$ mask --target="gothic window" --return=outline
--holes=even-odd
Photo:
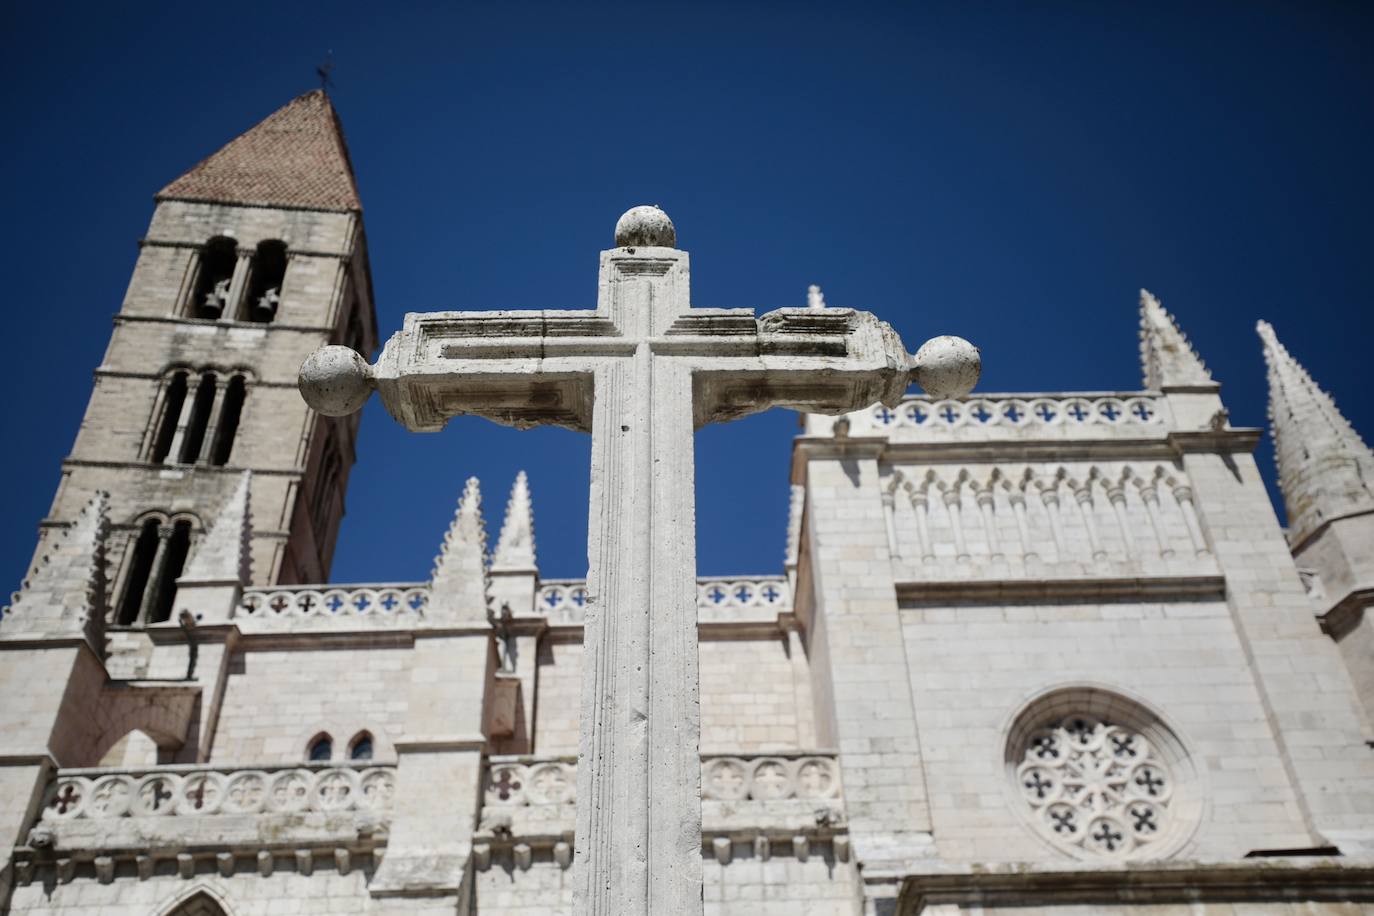
[[[120,625],[130,626],[165,622],[170,619],[176,591],[176,580],[181,576],[190,548],[192,522],[182,517],[169,523],[159,518],[149,518],[142,523],[131,550],[115,622]]]
[[[213,371],[205,371],[197,375],[185,370],[176,370],[166,383],[153,436],[149,447],[148,458],[154,463],[227,465],[230,460],[247,392],[247,378],[240,373],[230,377],[226,383]]]
[[[311,740],[307,747],[307,759],[312,762],[326,762],[332,760],[333,750],[332,738],[326,733],[321,733]]]
[[[271,322],[277,314],[287,261],[285,243],[278,240],[267,240],[258,244],[253,261],[249,294],[243,305],[243,320],[262,323]]]
[[[1195,827],[1200,809],[1191,761],[1176,735],[1148,710],[1126,698],[1093,688],[1060,690],[1035,703],[1017,719],[1006,752],[1014,804],[1022,816],[1043,837],[1063,851],[1081,858],[1132,859],[1161,858],[1177,850]]]
[[[150,457],[152,462],[161,463],[165,461],[170,451],[187,391],[187,373],[183,371],[175,372],[166,387],[162,405],[162,413],[155,437]]]
[[[373,744],[373,739],[370,733],[364,731],[355,736],[349,747],[349,759],[356,761],[367,761],[372,759],[374,751]]]
[[[229,300],[237,259],[237,247],[235,239],[220,236],[208,240],[200,252],[194,289],[187,310],[192,317],[206,319],[220,319],[229,309]]]
[[[199,892],[181,903],[168,913],[167,916],[228,916],[222,906],[207,893]]]

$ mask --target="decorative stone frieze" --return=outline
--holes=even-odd
[[[395,767],[376,766],[358,770],[349,767],[223,770],[198,769],[156,770],[139,772],[84,770],[78,775],[60,771],[45,795],[42,818],[46,823],[90,819],[194,817],[283,813],[365,811],[383,814],[389,811],[395,784]]]
[[[413,584],[409,585],[355,585],[335,587],[309,587],[291,590],[275,589],[246,589],[238,611],[239,618],[254,624],[270,625],[277,623],[295,626],[317,622],[336,622],[340,624],[402,626],[418,624],[429,601],[428,585]]]
[[[998,395],[936,400],[924,397],[907,397],[894,409],[880,404],[849,414],[851,436],[887,435],[895,441],[947,441],[952,439],[1095,438],[1118,435],[1117,430],[1159,435],[1167,430],[1166,403],[1160,396],[1138,393],[1115,393],[1099,395]]]
[[[246,589],[235,618],[250,633],[260,627],[269,629],[328,628],[347,629],[381,627],[417,627],[426,625],[431,593],[429,583],[401,583],[303,587],[292,589]],[[698,605],[702,622],[725,622],[737,618],[770,618],[791,608],[790,588],[784,576],[748,578],[704,578],[698,580]],[[589,595],[584,580],[550,580],[542,583],[535,596],[533,614],[546,616],[551,623],[581,625]]]
[[[724,801],[798,799],[820,801],[838,798],[840,794],[840,781],[838,767],[833,757],[811,756],[792,758],[776,756],[751,758],[731,757],[712,757],[703,760],[703,799]]]

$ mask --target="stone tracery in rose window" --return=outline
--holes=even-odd
[[[1165,835],[1169,821],[1174,779],[1166,763],[1159,758],[1148,740],[1135,730],[1092,717],[1073,715],[1035,731],[1028,740],[1023,760],[1016,769],[1016,784],[1039,826],[1058,843],[1106,857],[1119,858],[1140,851]]]

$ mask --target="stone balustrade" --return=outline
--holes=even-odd
[[[839,764],[833,752],[798,751],[761,754],[707,754],[702,756],[702,816],[703,849],[725,865],[741,845],[751,848],[756,859],[785,854],[801,859],[814,854],[829,854],[842,861],[849,857]],[[483,809],[474,849],[478,870],[487,870],[495,857],[504,857],[512,867],[523,870],[547,859],[566,869],[571,863],[575,816],[577,769],[575,756],[497,756],[490,759],[483,785]]]
[[[429,598],[428,584],[364,584],[366,585],[317,586],[294,589],[245,589],[238,611],[238,616],[254,622],[351,620],[381,623],[413,623],[422,615]]]
[[[704,800],[725,802],[797,800],[819,802],[837,800],[841,797],[839,769],[834,754],[799,753],[748,755],[702,755],[702,788]],[[576,793],[576,760],[570,757],[493,757],[488,768],[484,789],[485,805],[497,807],[516,807],[546,805],[573,805]]]
[[[720,622],[750,618],[775,619],[777,613],[791,610],[791,594],[786,578],[781,576],[758,577],[708,577],[698,579],[698,608],[701,622]],[[553,623],[579,623],[583,620],[587,598],[585,582],[581,580],[552,580],[542,583],[536,597],[537,613],[547,615]]]
[[[371,626],[416,626],[423,620],[431,589],[427,582],[329,586],[313,586],[291,589],[246,588],[235,618],[249,627]],[[791,598],[786,578],[779,576],[736,578],[703,578],[698,580],[698,604],[704,621],[714,622],[747,617],[775,617],[777,613],[790,610]],[[581,624],[588,598],[585,580],[545,580],[544,581],[537,591],[533,613],[547,617],[555,624]]]
[[[79,874],[108,885],[119,874],[136,873],[140,882],[172,870],[184,880],[214,873],[226,879],[245,866],[265,877],[283,865],[305,875],[326,862],[342,875],[354,868],[371,869],[387,841],[396,770],[394,765],[345,766],[309,765],[230,768],[198,765],[179,765],[140,769],[60,769],[47,787],[38,819],[14,857],[14,875],[20,887],[37,880],[71,883]]]
[[[223,770],[201,767],[164,767],[151,770],[80,769],[60,771],[46,792],[41,821],[53,824],[84,819],[199,817],[220,815],[295,814],[306,812],[330,813],[359,811],[383,814],[389,811],[395,783],[395,766],[370,766],[362,768],[330,766]]]
[[[961,441],[986,438],[1091,438],[1114,435],[1113,430],[1125,428],[1160,431],[1166,426],[1165,405],[1159,396],[1141,393],[1109,393],[1101,394],[1021,396],[984,395],[958,399],[933,400],[925,397],[907,397],[894,410],[878,405],[850,414],[850,435],[887,435],[895,439],[920,441],[931,437],[941,441],[956,434]]]

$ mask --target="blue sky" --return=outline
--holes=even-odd
[[[1137,389],[1136,289],[1148,286],[1176,313],[1219,380],[1236,425],[1264,423],[1264,374],[1253,321],[1264,316],[1368,436],[1374,434],[1365,352],[1371,338],[1373,8],[1366,4],[742,4],[335,4],[13,5],[0,14],[0,91],[8,132],[0,151],[10,347],[1,572],[17,587],[81,414],[159,187],[315,82],[314,65],[333,49],[335,88],[363,198],[383,336],[415,309],[592,306],[598,250],[609,246],[616,216],[633,203],[661,203],[692,255],[695,304],[768,308],[804,304],[807,283],[822,284],[831,304],[868,308],[893,323],[912,349],[934,333],[961,333],[984,349],[984,391]],[[335,581],[424,579],[465,476],[481,477],[493,535],[514,472],[529,470],[544,575],[579,576],[584,570],[589,440],[557,430],[518,432],[465,418],[437,436],[406,434],[373,403],[368,409],[334,571]],[[702,574],[777,571],[782,556],[792,415],[779,411],[697,434],[699,565]]]

